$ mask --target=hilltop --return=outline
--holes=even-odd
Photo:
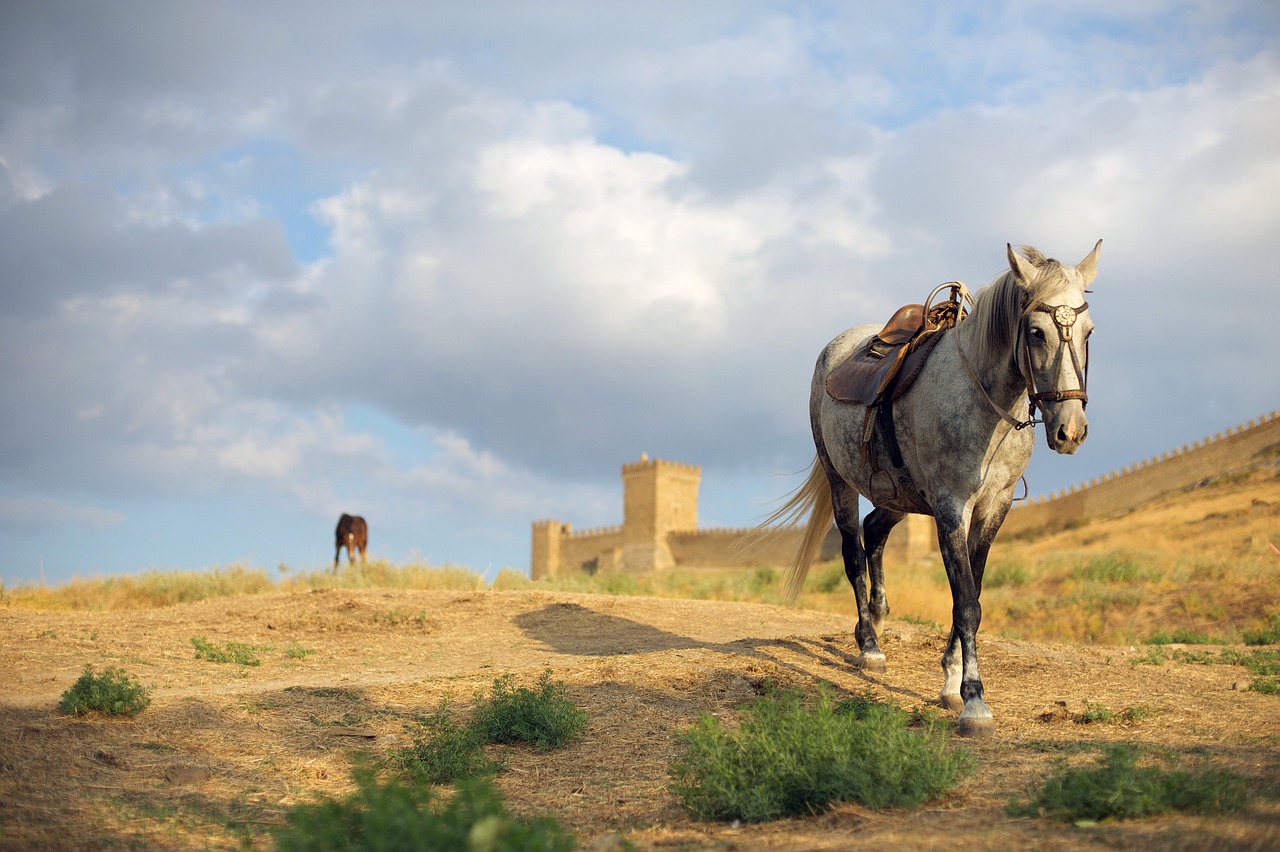
[[[1239,645],[1241,633],[1276,623],[1280,479],[1273,470],[1254,470],[1173,495],[1119,516],[1082,523],[1040,539],[997,543],[984,595],[983,670],[998,729],[995,739],[955,744],[973,750],[979,770],[951,795],[916,812],[880,812],[843,804],[822,815],[755,826],[697,822],[665,789],[682,732],[705,712],[728,718],[769,684],[811,691],[822,681],[848,696],[871,694],[916,711],[930,706],[938,690],[948,604],[938,565],[921,565],[889,575],[892,616],[883,637],[889,669],[876,675],[853,668],[852,599],[838,564],[817,566],[800,608],[773,605],[778,571],[596,580],[640,595],[586,593],[506,575],[495,589],[355,588],[372,577],[417,575],[383,565],[247,585],[260,591],[177,604],[96,611],[19,607],[12,591],[0,625],[0,683],[0,846],[53,849],[143,845],[173,848],[264,847],[290,804],[349,790],[351,765],[405,745],[412,720],[449,702],[463,710],[477,692],[508,672],[525,685],[549,668],[591,718],[583,739],[550,755],[513,749],[498,780],[515,813],[555,815],[587,843],[621,836],[639,848],[949,848],[959,843],[1016,848],[1275,848],[1280,842],[1280,696],[1251,690],[1254,675],[1238,663],[1248,654],[1271,655]],[[1131,742],[1229,769],[1250,779],[1262,798],[1244,815],[1228,818],[1169,817],[1085,828],[1006,816],[1003,804],[1039,784],[1060,760],[1088,761],[1102,742]],[[153,705],[133,720],[58,715],[55,704],[86,664],[122,666],[153,690]],[[257,664],[223,665],[196,658],[192,638],[247,646]],[[1140,644],[1158,630],[1183,644]],[[757,600],[675,600],[681,593]],[[454,583],[476,577],[451,569]]]

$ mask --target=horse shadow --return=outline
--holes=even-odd
[[[742,655],[768,662],[807,679],[814,678],[814,671],[781,656],[784,651],[810,660],[820,666],[836,669],[904,697],[925,701],[924,697],[913,691],[890,685],[861,668],[859,656],[843,650],[831,638],[813,639],[806,637],[771,638],[746,638],[720,643],[700,640],[629,619],[596,611],[575,603],[555,603],[517,616],[512,621],[528,638],[541,643],[549,650],[560,654],[583,657],[631,656],[657,652],[702,649],[724,654]]]

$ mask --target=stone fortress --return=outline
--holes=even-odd
[[[623,465],[623,518],[621,526],[574,531],[568,523],[549,519],[532,523],[531,572],[532,579],[576,573],[649,572],[678,568],[747,567],[760,565],[789,566],[803,532],[799,526],[774,527],[744,542],[751,529],[698,529],[698,500],[701,472],[697,466],[643,457],[638,461]],[[1274,411],[1267,416],[1044,498],[1014,505],[1001,530],[1000,536],[1046,534],[1080,521],[1114,515],[1221,475],[1265,464],[1280,464],[1280,416]],[[933,518],[910,514],[894,530],[885,548],[885,564],[890,565],[935,557],[938,553]],[[833,527],[823,546],[822,560],[839,554],[839,536]]]

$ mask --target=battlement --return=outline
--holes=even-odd
[[[762,531],[746,528],[698,529],[697,506],[701,469],[696,466],[641,456],[640,461],[623,464],[623,524],[576,531],[568,523],[544,519],[532,523],[531,573],[534,579],[566,572],[580,573],[660,571],[674,567],[780,565],[790,562],[804,532],[800,525],[781,526]],[[1014,507],[1007,516],[1000,535],[1041,534],[1078,521],[1115,514],[1219,476],[1260,464],[1280,464],[1280,414],[1274,412],[1188,445],[1152,457]],[[912,515],[896,527],[887,542],[886,559],[895,562],[937,557],[936,532],[931,518]],[[837,536],[830,538],[823,559],[839,552]]]
[[[1081,491],[1139,473],[1147,469],[1208,447],[1212,445],[1244,434],[1258,428],[1274,424],[1280,416],[1280,412],[1273,411],[1266,415],[1227,429],[1214,435],[1140,461],[1094,478],[1085,483],[1076,484],[1049,495],[1039,495],[1030,501],[1031,505],[1040,505],[1064,498]]]
[[[1208,479],[1255,465],[1270,452],[1280,453],[1280,414],[1273,412],[1173,450],[1162,453],[1046,496],[1041,496],[1011,510],[1001,531],[1002,535],[1059,529],[1073,522],[1119,513],[1158,498],[1196,485]]]
[[[581,539],[605,536],[614,536],[621,535],[623,529],[621,525],[610,526],[573,531],[566,526],[566,535],[571,538],[577,539]]]
[[[700,477],[701,471],[700,466],[659,459],[649,459],[647,454],[642,454],[641,460],[622,464],[623,475],[649,470],[660,470],[666,472]]]

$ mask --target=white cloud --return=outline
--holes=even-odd
[[[1094,376],[1100,470],[1120,465],[1265,409],[1280,392],[1275,375],[1240,368],[1280,358],[1271,337],[1221,342],[1239,307],[1268,300],[1280,217],[1280,89],[1273,10],[1156,2],[1133,8],[1007,5],[772,8],[728,4],[504,6],[501,14],[446,7],[216,6],[191,14],[159,2],[129,17],[88,9],[75,21],[56,20],[38,4],[17,4],[0,40],[0,73],[13,82],[0,97],[0,359],[0,394],[21,404],[0,408],[0,486],[11,494],[110,496],[253,495],[319,518],[360,501],[394,525],[523,540],[530,517],[555,514],[580,524],[616,522],[616,465],[645,451],[735,473],[798,469],[809,453],[804,399],[814,356],[844,326],[881,317],[951,276],[979,283],[1001,268],[1004,241],[1029,242],[1073,260],[1105,237],[1095,308],[1100,330]],[[1205,410],[1160,419],[1134,448],[1138,426],[1168,402],[1146,395],[1173,386]],[[307,233],[323,256],[300,265],[290,243]],[[346,412],[373,409],[389,421],[368,428]],[[1186,354],[1204,336],[1216,345]]]

